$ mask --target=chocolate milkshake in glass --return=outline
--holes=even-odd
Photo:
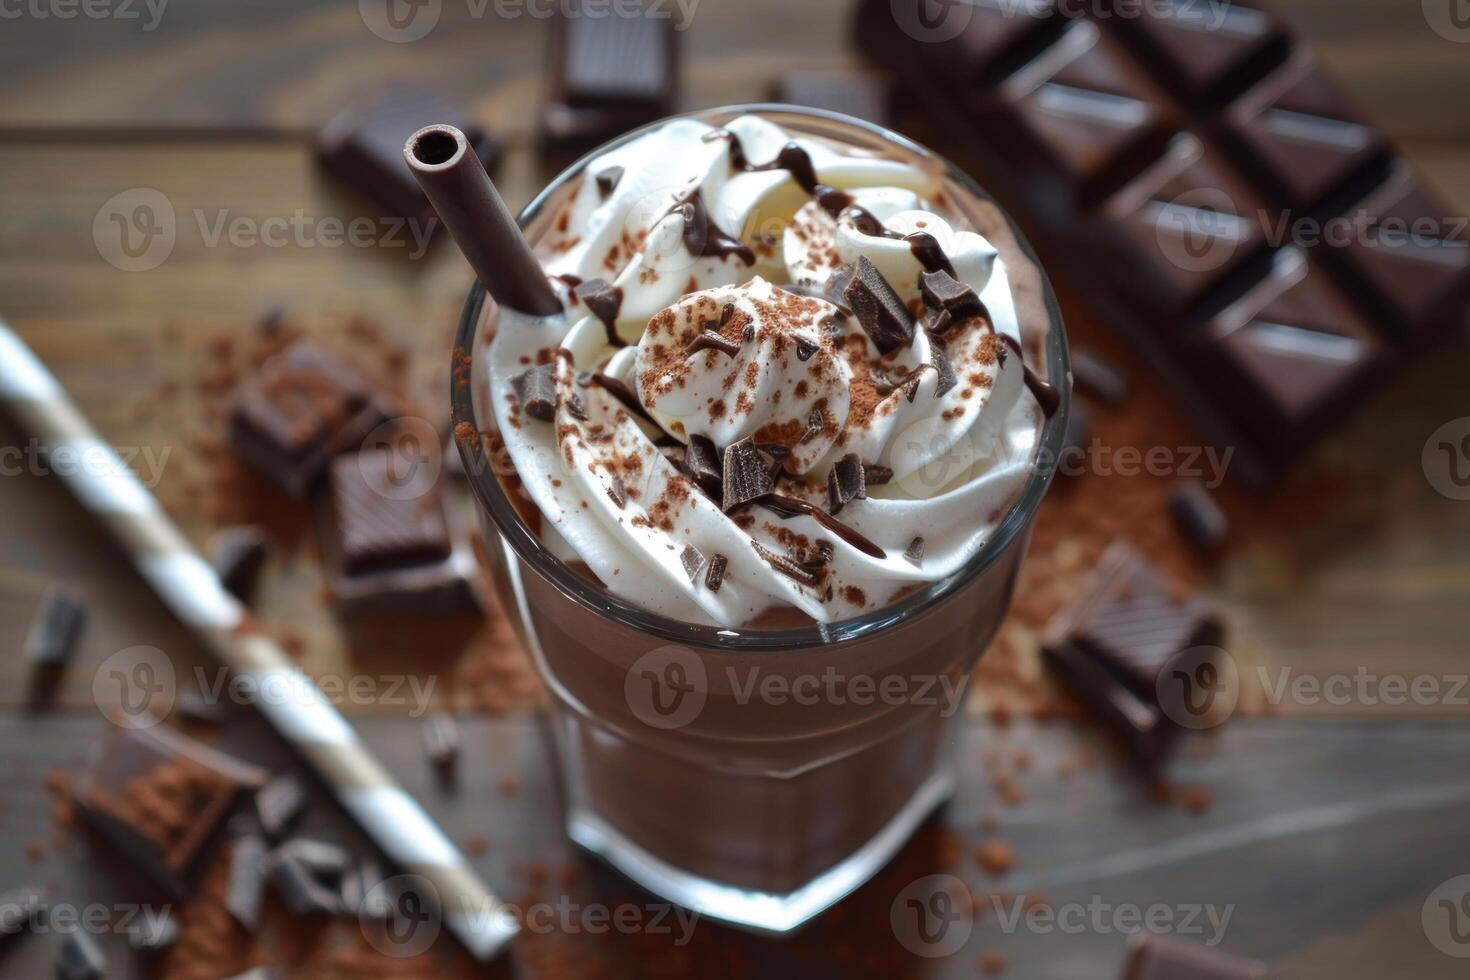
[[[799,926],[871,877],[955,786],[951,757],[969,674],[1006,613],[1031,520],[1047,488],[1065,424],[1069,387],[1064,335],[1051,289],[1013,225],[964,174],[910,141],[854,119],[787,107],[751,105],[659,122],[591,154],[556,180],[519,219],[565,311],[543,318],[496,306],[477,285],[467,303],[454,361],[456,436],[474,482],[501,597],[547,682],[571,837],[659,895],[714,918],[778,934]]]

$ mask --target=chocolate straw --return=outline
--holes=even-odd
[[[256,706],[280,735],[309,763],[371,840],[405,872],[426,883],[444,924],[477,959],[489,960],[519,931],[516,923],[426,811],[395,782],[345,720],[271,637],[251,627],[246,612],[111,446],[103,442],[57,381],[15,333],[0,322],[0,406],[53,456],[64,452],[89,464],[59,470],[58,475],[82,504],[107,528],[160,599],[231,672],[246,689],[261,692]],[[289,692],[289,696],[265,697],[269,691]]]
[[[472,151],[464,134],[454,126],[439,123],[419,130],[405,144],[405,159],[429,200],[491,296],[501,305],[534,316],[550,316],[562,312],[562,305],[477,155]]]

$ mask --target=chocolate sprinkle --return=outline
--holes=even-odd
[[[697,580],[698,574],[704,563],[703,555],[691,545],[686,545],[681,554],[681,562],[686,574],[692,583]]]
[[[686,452],[685,461],[701,489],[712,498],[717,500],[721,499],[723,491],[723,477],[722,464],[719,453],[713,442],[705,436],[695,435],[690,437]]]
[[[759,499],[774,490],[770,471],[749,437],[726,448],[723,460],[723,493],[722,510],[728,512],[741,505]]]
[[[871,464],[864,464],[864,480],[867,485],[883,485],[891,482],[895,472],[888,467]]]
[[[686,353],[691,355],[708,350],[715,350],[733,357],[741,351],[741,345],[706,327],[689,345],[686,349]]]
[[[621,509],[625,507],[628,499],[626,489],[621,478],[617,473],[611,474],[610,484],[607,489],[607,493],[617,507]]]
[[[586,281],[575,288],[574,294],[604,325],[609,344],[619,348],[629,345],[617,335],[616,326],[624,299],[624,293],[621,287],[613,285],[600,277]]]
[[[723,554],[715,554],[711,560],[705,578],[705,585],[712,592],[718,592],[721,587],[729,560]]]
[[[598,173],[595,178],[601,196],[605,199],[613,193],[625,174],[625,168],[621,166],[611,166]]]
[[[851,281],[847,286],[844,294],[852,311],[881,354],[886,354],[910,343],[914,334],[914,322],[902,300],[874,265],[865,257],[860,257]]]
[[[523,413],[534,419],[545,422],[550,422],[554,420],[556,395],[551,365],[537,365],[513,379],[512,384]]]
[[[862,499],[866,498],[865,473],[861,458],[855,453],[850,453],[840,459],[828,473],[828,488],[831,514],[837,515],[845,505],[855,499]]]
[[[923,537],[916,537],[909,545],[904,554],[905,559],[917,566],[923,563],[925,551],[925,542]]]
[[[925,272],[921,278],[920,291],[926,306],[937,312],[947,312],[955,320],[973,316],[988,316],[988,312],[973,288],[959,281],[947,271]]]

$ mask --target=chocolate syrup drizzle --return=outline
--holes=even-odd
[[[1025,361],[1020,342],[1010,335],[1002,334],[1002,339],[1021,361],[1023,366],[1025,383],[1042,409],[1044,414],[1048,418],[1052,417],[1060,406],[1060,393],[1054,385],[1041,379]]]
[[[737,238],[717,227],[712,220],[700,189],[696,187],[678,201],[670,212],[682,211],[686,222],[684,234],[685,245],[695,257],[710,257],[723,259],[736,255],[748,266],[754,266],[756,259],[753,250]]]
[[[856,530],[820,508],[804,500],[776,493],[766,494],[759,502],[783,517],[799,515],[809,515],[822,526],[858,550],[870,556],[881,560],[887,557],[886,551]]]

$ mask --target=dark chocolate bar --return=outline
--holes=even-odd
[[[299,341],[266,362],[239,393],[230,424],[230,444],[240,458],[295,497],[305,497],[335,454],[356,450],[373,430],[398,414],[396,407],[347,364],[309,341]]]
[[[474,580],[478,568],[467,533],[460,527],[445,504],[437,478],[440,467],[400,458],[392,448],[380,447],[338,457],[330,466],[329,487],[319,506],[319,525],[324,561],[330,576],[331,595],[338,609],[348,615],[372,612],[405,615],[443,615],[481,610]]]
[[[871,71],[856,69],[796,69],[785,73],[778,80],[772,94],[775,102],[836,112],[883,126],[891,125],[892,84],[888,78]]]
[[[1140,932],[1129,943],[1130,954],[1121,980],[1259,980],[1268,974],[1264,965],[1183,941]]]
[[[1047,627],[1042,640],[1043,656],[1067,687],[1093,709],[1094,713],[1120,736],[1136,761],[1154,766],[1167,754],[1190,706],[1180,700],[1190,693],[1168,682],[1166,673],[1182,652],[1191,651],[1191,667],[1204,663],[1223,640],[1223,624],[1193,597],[1172,594],[1159,575],[1132,546],[1120,541],[1110,547],[1100,562],[1095,585],[1086,596],[1057,615]]]
[[[679,67],[678,33],[672,11],[654,3],[641,8],[641,16],[626,16],[626,11],[590,13],[575,3],[561,5],[551,24],[548,97],[542,120],[542,142],[548,150],[570,152],[585,151],[637,127],[672,114],[676,103]]]
[[[1011,207],[1049,266],[1144,358],[1216,445],[1234,447],[1233,472],[1250,483],[1269,483],[1302,458],[1401,363],[1464,323],[1470,303],[1470,249],[1463,222],[1453,218],[1285,25],[1258,0],[1129,4],[1128,16],[1050,0],[863,0],[858,12],[858,44],[904,86],[898,103],[919,110],[932,125],[927,137]]]
[[[177,897],[187,896],[206,849],[242,795],[257,791],[267,781],[265,771],[220,753],[159,723],[148,727],[111,726],[76,796],[82,814],[134,863]]]
[[[397,84],[371,99],[349,107],[331,120],[318,135],[316,157],[324,170],[377,205],[386,217],[416,221],[419,227],[403,233],[404,242],[412,244],[412,234],[431,234],[438,228],[438,218],[404,158],[404,147],[409,137],[423,127],[436,123],[450,124],[464,132],[473,150],[493,175],[502,153],[500,143],[465,117],[461,111],[433,94],[409,85]]]

